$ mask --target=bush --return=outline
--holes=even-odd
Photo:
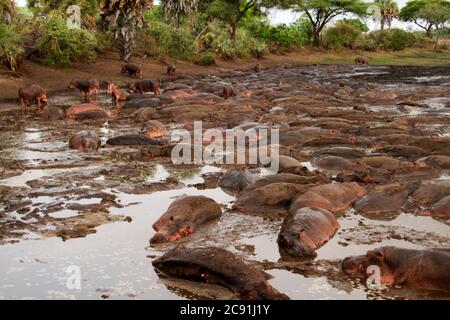
[[[82,29],[69,29],[64,18],[58,15],[51,15],[46,18],[40,20],[38,28],[38,37],[34,48],[37,52],[37,56],[41,59],[44,64],[50,64],[67,65],[74,61],[81,59],[92,59],[96,57],[96,50],[99,45],[95,33]]]
[[[431,42],[426,36],[423,32],[407,32],[403,30],[399,29],[389,29],[391,30],[378,31],[374,31],[368,34],[364,39],[360,41],[359,48],[366,50],[376,50],[399,51],[407,48],[420,47],[424,47],[429,46]]]
[[[23,38],[21,33],[15,26],[7,25],[0,23],[0,63],[6,66],[11,70],[16,71],[21,60],[24,52],[24,48],[22,46]]]
[[[206,66],[212,65],[215,64],[215,57],[214,53],[210,52],[205,52],[196,58],[194,62],[199,65]]]
[[[346,48],[351,49],[355,47],[355,43],[358,38],[361,34],[361,31],[354,28],[353,26],[342,21],[338,21],[334,27],[328,28],[325,32],[323,36],[323,46],[328,49],[335,49]]]

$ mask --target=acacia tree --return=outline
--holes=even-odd
[[[312,25],[313,41],[314,46],[319,47],[321,43],[322,32],[329,23],[336,17],[340,15],[344,15],[350,13],[356,14],[358,16],[366,16],[368,4],[361,0],[281,0],[283,1],[278,1],[280,6],[284,8],[291,8],[298,12],[302,12],[308,18]]]
[[[445,25],[450,19],[450,5],[444,5],[441,3],[435,2],[431,2],[426,5],[419,11],[419,15],[431,23],[435,26],[436,34],[436,39],[435,43],[434,50],[437,50],[441,32],[445,26]]]
[[[10,25],[8,24],[12,24],[12,22],[15,10],[14,0],[0,0],[0,17],[2,17],[4,23]]]
[[[384,30],[386,25],[387,25],[390,30],[393,21],[397,16],[399,11],[398,6],[396,2],[392,0],[375,0],[375,4],[380,8],[380,22],[381,30]]]
[[[100,2],[101,15],[103,24],[113,35],[115,39],[119,42],[121,59],[124,61],[128,61],[130,59],[135,43],[136,28],[144,26],[144,14],[145,10],[150,9],[153,5],[153,0],[105,0]]]
[[[446,0],[412,0],[407,3],[405,7],[402,8],[399,14],[400,19],[406,22],[412,22],[421,28],[425,30],[428,37],[432,38],[433,34],[433,30],[435,26],[433,19],[430,19],[430,16],[423,14],[430,11],[428,10],[422,10],[426,7],[432,5],[439,5],[439,8],[444,9],[444,13],[450,6],[450,2]]]

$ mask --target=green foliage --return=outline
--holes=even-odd
[[[338,21],[335,26],[327,29],[324,34],[323,39],[323,46],[328,49],[337,49],[346,48],[350,49],[354,48],[355,43],[357,39],[361,34],[361,31],[355,28],[351,25],[343,21]]]
[[[39,34],[34,47],[40,60],[45,64],[50,64],[67,65],[74,61],[82,59],[93,59],[96,55],[95,51],[99,44],[94,33],[84,29],[69,29],[65,19],[59,15],[51,15],[46,18],[39,20],[38,33]]]
[[[12,25],[7,25],[0,22],[0,63],[6,66],[13,71],[17,70],[18,65],[24,52],[24,49],[22,45],[23,39],[22,33],[16,26]]]
[[[212,65],[215,64],[215,56],[213,52],[208,51],[206,52],[201,54],[197,57],[195,58],[194,62],[199,65],[206,66]]]
[[[407,32],[403,30],[399,29],[389,29],[391,30],[379,31],[375,31],[370,33],[366,36],[360,38],[357,42],[356,47],[369,51],[381,50],[392,51],[398,51],[402,50],[406,48],[410,48],[425,47],[430,45],[430,41],[423,32]]]
[[[360,19],[350,19],[346,18],[342,20],[342,21],[348,25],[352,26],[354,29],[362,33],[368,32],[369,31],[369,27]]]

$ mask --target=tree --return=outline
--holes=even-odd
[[[235,41],[236,37],[236,33],[242,19],[246,16],[251,12],[255,13],[258,12],[263,4],[263,1],[259,0],[214,0],[206,7],[205,13],[211,18],[219,20],[225,23],[229,27],[230,39]]]
[[[436,34],[436,39],[435,43],[434,50],[437,50],[439,41],[440,35],[446,24],[450,19],[450,6],[437,2],[430,2],[422,8],[417,14],[425,19],[424,20],[428,21],[435,26]]]
[[[135,43],[136,27],[142,27],[144,22],[144,14],[145,10],[150,9],[153,5],[153,0],[105,0],[100,2],[101,15],[103,24],[106,27],[111,31],[115,39],[119,42],[121,59],[124,61],[128,61],[131,56]]]
[[[432,39],[434,25],[433,21],[429,20],[429,16],[424,16],[423,13],[428,11],[423,11],[424,7],[431,4],[436,4],[445,10],[449,10],[444,8],[450,7],[450,2],[446,0],[412,0],[407,3],[405,7],[403,7],[399,14],[399,18],[404,21],[409,22],[413,22],[418,26],[426,31],[428,37]]]
[[[174,22],[178,27],[180,26],[184,17],[189,16],[194,16],[197,12],[199,0],[161,0],[161,6],[164,12],[166,21],[170,22]]]
[[[351,13],[361,16],[367,15],[367,9],[368,5],[361,0],[285,0],[283,1],[279,1],[279,5],[284,8],[293,8],[295,11],[304,13],[310,21],[312,25],[313,37],[313,45],[317,47],[320,46],[322,33],[326,26],[337,16]]]
[[[368,32],[370,30],[366,23],[365,23],[360,19],[350,19],[346,18],[342,20],[345,23],[351,26],[356,30],[360,31],[362,33]]]
[[[393,21],[397,16],[399,11],[398,6],[396,2],[392,0],[375,0],[375,4],[380,8],[380,20],[381,30],[384,30],[385,26],[387,25],[390,30]]]
[[[4,23],[9,25],[13,23],[12,22],[15,10],[14,0],[0,0],[0,18],[1,16],[4,22]]]

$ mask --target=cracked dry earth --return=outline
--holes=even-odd
[[[450,247],[450,215],[436,216],[424,213],[450,194],[450,69],[446,67],[383,67],[284,65],[259,72],[237,71],[217,77],[179,77],[163,83],[162,88],[176,88],[189,94],[162,103],[144,119],[130,116],[136,109],[123,109],[111,119],[78,122],[41,120],[37,114],[17,116],[14,109],[0,111],[0,298],[174,299],[235,298],[231,292],[221,287],[159,277],[153,268],[151,261],[179,243],[192,247],[214,246],[227,249],[274,277],[268,283],[293,299],[449,299],[448,295],[402,288],[385,288],[375,291],[344,275],[340,269],[340,259],[385,245],[412,248]],[[106,146],[106,140],[121,134],[139,133],[145,120],[160,120],[170,132],[182,128],[192,130],[193,120],[202,120],[204,128],[227,129],[262,125],[280,129],[280,152],[298,160],[304,168],[294,173],[309,177],[317,185],[335,182],[356,182],[368,190],[368,196],[338,214],[340,228],[331,240],[317,251],[318,256],[314,261],[286,260],[281,258],[276,240],[283,220],[283,213],[245,214],[231,210],[236,197],[219,188],[218,180],[230,166],[173,165],[171,159],[145,146]],[[222,205],[223,217],[175,243],[151,246],[148,241],[155,233],[151,226],[174,200],[181,195],[206,195]],[[84,153],[67,148],[71,134],[81,130],[93,130],[101,137],[102,145],[98,152]],[[65,108],[80,101],[71,92],[49,97],[49,105]],[[79,266],[82,277],[81,290],[67,289],[68,267]],[[224,86],[233,86],[237,95],[226,100],[219,96]],[[271,174],[266,168],[253,166],[248,169],[259,177]],[[99,99],[103,106],[113,109],[110,99],[104,92]]]

